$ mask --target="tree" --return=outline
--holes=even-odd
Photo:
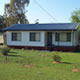
[[[19,24],[17,23],[21,24],[24,24],[29,23],[27,19],[25,13],[26,15],[27,9],[26,11],[26,6],[28,6],[29,2],[29,0],[10,0],[10,4],[8,3],[9,4],[5,4],[5,14],[7,26],[8,26],[15,24]]]
[[[6,55],[6,61],[8,61],[8,53],[10,52],[10,48],[6,47],[8,46],[4,46],[1,48],[1,52],[5,57]]]
[[[39,19],[36,19],[35,22],[35,24],[39,24]]]
[[[6,23],[5,20],[6,20],[4,16],[0,15],[0,31],[2,31],[2,29],[6,27]]]
[[[73,11],[71,18],[72,22],[75,23],[80,23],[80,9],[76,9],[78,10]]]

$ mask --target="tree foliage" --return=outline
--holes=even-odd
[[[6,20],[4,16],[0,15],[0,30],[1,32],[3,28],[6,27],[6,23],[5,20]]]
[[[62,57],[57,54],[56,53],[53,57],[53,60],[57,62],[60,62],[62,58],[60,58]]]
[[[17,23],[21,24],[25,24],[29,23],[26,17],[25,13],[27,12],[26,7],[27,5],[28,7],[29,1],[30,0],[10,0],[10,3],[6,4],[5,5],[5,14],[7,26],[9,26],[15,24],[19,24]]]
[[[75,23],[80,23],[80,9],[76,9],[78,10],[73,11],[71,18],[72,22]]]

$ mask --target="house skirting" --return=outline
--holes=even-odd
[[[56,51],[60,51],[73,52],[78,50],[78,47],[74,47],[68,46],[69,47],[61,46],[48,46],[42,47],[38,46],[34,47],[36,46],[10,46],[12,45],[8,46],[8,47],[18,49],[22,49],[22,48],[30,50],[32,49],[35,50],[43,50]]]

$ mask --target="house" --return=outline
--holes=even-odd
[[[3,30],[7,32],[6,33],[7,37],[6,38],[7,46],[17,48],[33,49],[44,50],[51,50],[66,51],[75,51],[79,45],[79,40],[78,29],[78,25],[73,23],[52,23],[50,24],[16,24],[7,28],[6,28]]]

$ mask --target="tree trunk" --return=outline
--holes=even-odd
[[[6,54],[6,63],[8,60],[8,56]]]

